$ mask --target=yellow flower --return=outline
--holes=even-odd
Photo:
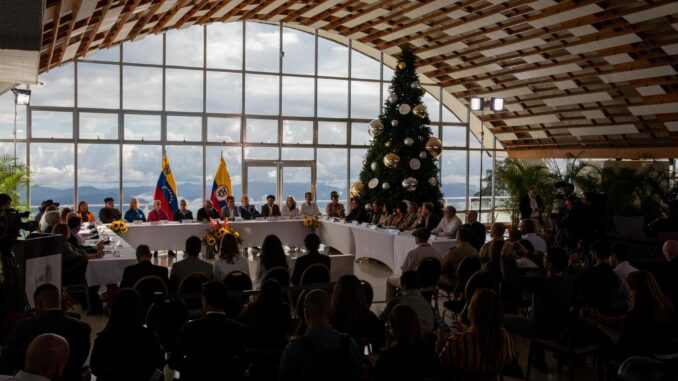
[[[123,233],[127,233],[128,232],[128,228],[127,226],[123,226],[121,229],[121,230]]]
[[[209,236],[207,239],[207,243],[209,246],[213,246],[216,245],[216,241],[214,237]]]
[[[120,221],[116,221],[118,220],[111,222],[111,226],[110,226],[112,230],[116,230],[120,228],[120,223],[121,225]]]

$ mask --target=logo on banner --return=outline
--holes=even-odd
[[[227,198],[229,194],[228,188],[224,185],[220,185],[216,190],[215,194],[218,201],[226,201]]]

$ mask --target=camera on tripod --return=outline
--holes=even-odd
[[[19,221],[26,219],[30,217],[30,211],[25,211],[21,212],[17,210],[13,209],[7,209],[6,212],[8,214],[13,214],[14,218]]]

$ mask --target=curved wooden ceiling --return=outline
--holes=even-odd
[[[606,157],[678,157],[678,1],[573,0],[436,0],[424,1],[402,0],[379,1],[369,0],[244,0],[48,0],[45,14],[40,66],[40,73],[86,54],[146,35],[197,24],[243,20],[274,22],[306,30],[317,29],[331,35],[352,38],[356,49],[383,51],[389,58],[403,44],[411,44],[420,60],[419,72],[464,104],[473,96],[503,96],[506,100],[506,110],[498,113],[486,112],[483,119],[510,155],[518,157],[560,156],[567,153]]]

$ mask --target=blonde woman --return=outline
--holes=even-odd
[[[128,211],[126,212],[124,217],[126,221],[131,223],[135,221],[139,221],[146,222],[146,218],[144,213],[139,207],[139,203],[137,197],[132,197],[130,201],[130,206]]]
[[[291,218],[293,218],[299,215],[300,215],[300,210],[297,206],[295,198],[292,196],[288,196],[286,203],[283,207],[281,212],[281,216]]]

